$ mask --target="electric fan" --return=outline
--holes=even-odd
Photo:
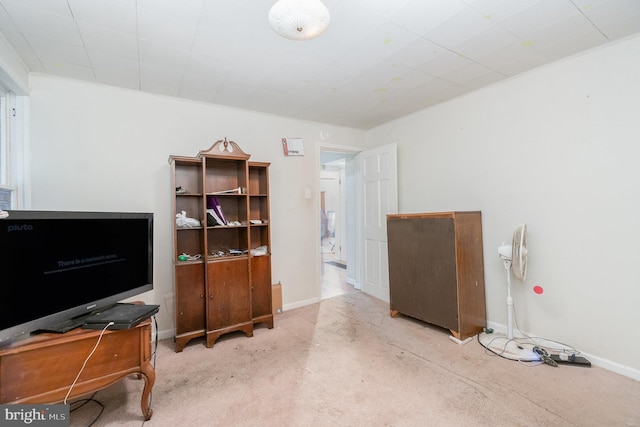
[[[498,252],[503,262],[505,270],[505,274],[507,282],[507,335],[509,339],[513,339],[513,317],[514,313],[513,304],[513,300],[511,294],[511,273],[513,270],[513,275],[518,279],[524,282],[526,280],[527,266],[527,231],[526,224],[520,224],[516,229],[513,235],[512,245],[504,244],[498,247]]]
[[[507,284],[507,335],[495,333],[490,328],[478,335],[478,340],[480,344],[493,354],[501,356],[508,359],[528,362],[539,361],[539,356],[530,347],[529,343],[525,344],[520,338],[514,340],[514,309],[513,300],[511,294],[511,274],[524,283],[527,272],[527,229],[526,224],[521,224],[516,227],[511,244],[503,243],[498,248],[498,253],[503,263]]]

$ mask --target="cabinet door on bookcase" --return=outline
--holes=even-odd
[[[271,272],[271,264],[270,255],[264,255],[251,257],[251,279],[252,311],[253,320],[254,324],[265,322],[269,328],[273,328],[273,322],[272,299],[271,291],[272,287]]]
[[[204,336],[205,332],[205,294],[204,271],[205,265],[203,261],[196,262],[186,262],[175,266],[175,301],[176,335],[175,339],[177,352],[181,351],[188,341],[196,337]]]
[[[248,256],[240,256],[235,259],[227,259],[207,262],[207,299],[206,303],[207,317],[207,346],[211,347],[221,334],[236,331],[243,331],[250,337],[253,333],[253,324],[251,314],[251,297]]]

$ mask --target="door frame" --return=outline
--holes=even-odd
[[[335,144],[321,142],[316,147],[316,194],[319,194],[320,184],[320,153],[323,151],[328,151],[355,155],[357,172],[356,181],[356,188],[360,188],[364,178],[363,171],[360,164],[361,160],[357,158],[360,153],[373,152],[389,147],[393,147],[395,165],[393,179],[394,205],[391,213],[397,213],[398,205],[397,182],[397,143],[392,143],[373,148]],[[363,224],[364,222],[363,201],[361,191],[356,194],[357,204],[357,211],[354,219],[355,247],[347,250],[355,252],[353,270],[349,269],[348,271],[353,271],[354,278],[347,278],[347,283],[353,285],[355,289],[362,290],[363,280],[365,274],[363,270],[364,262]],[[322,257],[321,250],[321,240],[320,197],[315,197],[316,215],[316,291],[318,299],[321,300],[322,275],[321,268]],[[379,295],[370,294],[387,302],[389,297],[384,298]]]
[[[315,234],[316,238],[316,293],[319,301],[321,298],[322,275],[321,266],[322,261],[321,246],[321,236],[320,200],[319,196],[320,188],[320,174],[321,170],[320,159],[320,153],[324,151],[356,155],[361,152],[368,149],[365,147],[320,142],[316,147],[316,177],[315,184],[317,197],[315,197],[315,203],[316,207],[315,211],[316,219],[315,224],[316,230]],[[361,263],[358,240],[360,233],[359,229],[361,224],[360,216],[357,212],[354,219],[355,225],[355,235],[356,247],[347,249],[354,253],[355,264],[352,270],[349,266],[349,271],[354,271],[355,278],[347,277],[347,283],[353,285],[355,289],[360,289],[360,267]]]

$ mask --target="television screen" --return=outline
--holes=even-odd
[[[8,211],[8,216],[0,221],[0,271],[3,279],[0,288],[0,344],[6,343],[31,333],[114,304],[122,300],[153,289],[153,213],[44,211]]]

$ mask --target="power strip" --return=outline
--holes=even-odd
[[[591,362],[583,357],[573,355],[559,354],[551,354],[549,357],[553,360],[559,364],[564,364],[576,366],[589,367],[591,366]]]

